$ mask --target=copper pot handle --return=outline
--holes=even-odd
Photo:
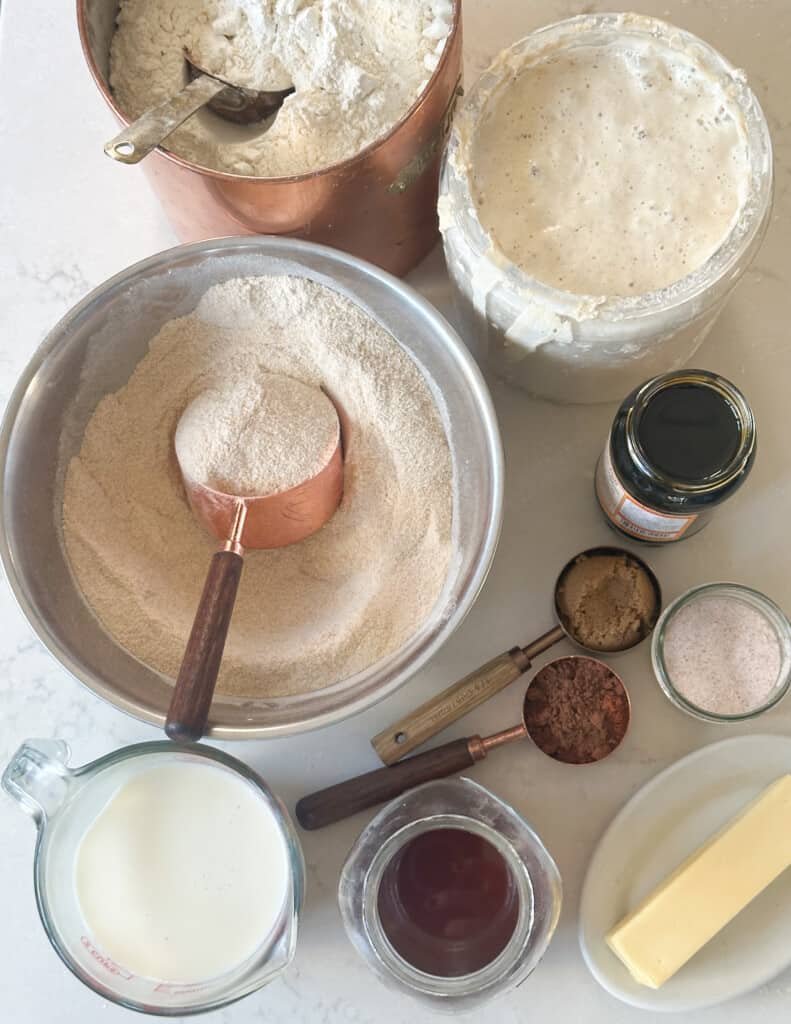
[[[435,131],[422,148],[400,172],[387,189],[388,193],[404,193],[421,177],[424,172],[432,163],[437,154],[442,148],[450,132],[453,114],[459,98],[465,94],[461,84],[461,76],[459,76],[442,117]]]

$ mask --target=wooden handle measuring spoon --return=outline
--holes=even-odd
[[[408,715],[375,736],[371,742],[383,762],[391,766],[420,745],[512,683],[531,667],[533,659],[565,637],[563,627],[557,626],[526,647],[515,647],[491,660],[424,703]]]
[[[332,516],[340,503],[343,491],[342,431],[336,408],[336,431],[324,454],[324,464],[316,474],[296,486],[264,495],[240,495],[224,492],[195,480],[184,467],[189,464],[184,447],[180,443],[180,429],[189,410],[187,406],[176,433],[176,454],[191,509],[199,523],[222,543],[222,548],[213,555],[167,714],[165,730],[170,739],[182,741],[199,740],[205,730],[241,575],[245,548],[272,549],[294,544],[317,532]],[[284,378],[269,373],[269,385]]]
[[[384,764],[392,764],[509,685],[530,668],[533,659],[566,637],[584,650],[594,654],[627,650],[648,637],[661,611],[661,590],[655,575],[645,562],[626,550],[608,546],[587,549],[568,561],[557,578],[554,591],[554,605],[559,624],[525,647],[515,647],[493,659],[422,704],[415,710],[376,735],[371,742]],[[598,587],[585,582],[574,614],[570,614],[564,597],[567,584],[598,561],[602,565],[623,567],[623,572],[637,575],[644,591],[645,610],[643,616],[623,617],[610,642],[595,645],[579,626],[595,620],[595,606],[610,599],[614,607],[624,601],[623,588],[615,574],[602,576],[602,584]]]
[[[630,721],[630,702],[625,686],[617,675],[601,661],[584,656],[570,656],[545,665],[532,680],[524,699],[522,723],[487,737],[477,735],[452,742],[335,785],[302,798],[296,805],[296,817],[304,829],[314,830],[339,821],[359,811],[394,798],[420,784],[455,774],[486,758],[489,751],[530,736],[545,753],[558,760],[573,764],[589,764],[608,756],[622,741]],[[552,711],[545,712],[540,701],[533,701],[531,690],[542,688],[549,677],[557,674],[559,665],[571,676],[591,669],[601,683],[592,717],[601,719],[604,736],[594,754],[586,749],[582,755],[559,748],[551,719]],[[550,677],[549,686],[556,681]]]

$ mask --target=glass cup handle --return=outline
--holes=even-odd
[[[2,775],[2,788],[30,814],[38,825],[55,813],[63,801],[71,784],[71,773],[66,766],[70,751],[65,741],[49,739],[33,739],[25,742],[17,751]]]

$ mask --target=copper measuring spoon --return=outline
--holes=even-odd
[[[242,571],[244,548],[271,549],[287,546],[303,540],[319,530],[333,515],[341,501],[343,490],[343,455],[341,418],[339,414],[337,442],[328,460],[317,474],[294,487],[267,495],[243,496],[222,492],[191,479],[178,462],[191,509],[198,522],[223,544],[212,557],[166,718],[165,731],[171,739],[180,741],[199,740],[205,729]]]
[[[186,49],[184,55],[190,80],[188,84],[173,97],[143,114],[124,129],[104,146],[105,153],[117,161],[128,164],[136,164],[156,148],[186,120],[205,105],[225,120],[244,125],[264,121],[278,111],[286,97],[294,92],[294,87],[270,91],[252,90],[240,87],[206,71]]]
[[[661,590],[655,574],[642,559],[621,548],[603,546],[585,550],[572,558],[561,570],[554,587],[554,608],[559,624],[525,647],[515,647],[499,655],[426,702],[394,724],[377,734],[370,742],[385,765],[393,764],[420,745],[512,683],[530,668],[534,659],[566,637],[592,655],[627,650],[639,643],[650,634],[661,612]],[[564,584],[572,570],[583,561],[600,556],[618,556],[645,573],[655,597],[654,613],[643,623],[637,635],[627,637],[617,646],[606,648],[592,648],[575,636],[572,624],[563,610],[560,599]]]
[[[307,830],[314,830],[344,819],[362,810],[394,798],[417,785],[457,773],[486,758],[490,750],[530,737],[542,751],[557,760],[572,764],[591,764],[603,759],[619,746],[627,731],[631,715],[629,695],[620,677],[601,661],[585,656],[571,656],[548,663],[540,670],[528,686],[523,703],[522,723],[487,737],[475,736],[457,740],[303,797],[296,803],[296,816],[301,826]],[[595,664],[599,671],[606,670],[606,678],[610,685],[610,693],[606,695],[602,689],[599,714],[604,719],[610,739],[598,756],[590,756],[587,760],[573,759],[551,742],[541,718],[534,713],[533,695],[542,685],[552,670],[563,664],[578,664],[584,662]]]

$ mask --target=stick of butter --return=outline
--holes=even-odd
[[[658,989],[791,864],[791,774],[777,780],[669,875],[638,907],[624,918],[607,936],[608,945],[622,961],[638,983]]]

